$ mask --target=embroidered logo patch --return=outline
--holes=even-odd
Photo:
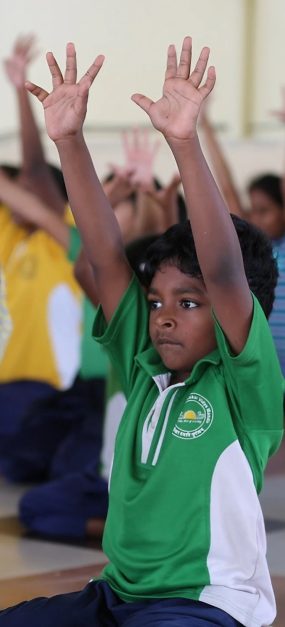
[[[213,407],[207,399],[197,393],[191,393],[186,401],[184,410],[180,414],[172,432],[173,435],[181,439],[195,439],[203,435],[209,428],[213,422],[214,414]]]

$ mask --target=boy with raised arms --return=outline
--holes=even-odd
[[[33,601],[0,613],[0,625],[121,626],[180,626],[205,627],[209,625],[259,627],[271,624],[275,615],[275,604],[265,554],[265,528],[257,495],[268,456],[278,448],[282,434],[282,376],[264,312],[268,314],[272,306],[276,269],[269,242],[257,231],[242,221],[233,222],[216,186],[200,148],[196,127],[200,106],[215,84],[215,69],[210,67],[203,82],[210,50],[204,47],[195,67],[191,69],[192,41],[186,36],[178,62],[174,46],[169,46],[163,95],[156,103],[138,93],[131,98],[148,113],[154,127],[164,135],[176,160],[182,178],[190,223],[173,227],[154,243],[146,254],[144,280],[148,299],[127,263],[117,223],[97,177],[82,134],[89,89],[104,61],[100,55],[77,84],[74,44],[68,44],[66,70],[63,76],[51,52],[47,57],[54,85],[51,93],[29,83],[28,88],[43,104],[48,134],[58,148],[71,205],[95,277],[101,307],[95,320],[94,334],[106,348],[119,373],[128,402],[118,432],[110,484],[110,501],[103,546],[110,561],[98,581],[91,581],[82,592]]]

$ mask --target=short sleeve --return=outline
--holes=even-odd
[[[68,260],[72,262],[73,263],[75,262],[80,252],[81,248],[81,240],[80,235],[76,227],[71,226],[69,229],[69,244],[67,254]]]
[[[151,345],[148,329],[148,307],[144,292],[136,276],[134,275],[115,312],[108,326],[105,320],[102,308],[100,305],[95,318],[93,329],[93,336],[106,350],[113,365],[117,372],[125,395],[128,398],[136,378],[137,366],[135,360],[135,356],[139,353],[147,349]]]
[[[241,353],[236,356],[232,355],[228,342],[219,324],[216,319],[216,334],[217,342],[224,369],[225,383],[229,398],[235,428],[238,438],[252,468],[257,488],[261,488],[263,472],[269,457],[276,451],[280,444],[283,433],[283,406],[284,382],[275,348],[267,320],[257,299],[253,295],[253,317],[249,334],[246,344]]]

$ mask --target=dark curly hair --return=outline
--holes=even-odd
[[[68,203],[68,198],[63,175],[61,169],[57,166],[53,164],[47,164],[53,177],[54,177],[56,183],[62,195],[64,201]],[[8,176],[12,179],[16,179],[20,175],[21,171],[21,167],[8,164],[4,163],[0,165],[0,167],[5,173]]]
[[[281,177],[275,174],[270,173],[266,173],[251,180],[248,186],[248,192],[250,193],[254,191],[261,191],[274,201],[283,210],[283,203],[282,184]]]
[[[274,292],[278,277],[277,263],[274,257],[271,242],[264,233],[246,221],[236,216],[231,215],[240,243],[245,271],[250,289],[258,299],[266,317],[270,316],[274,300]],[[164,263],[173,264],[182,272],[191,276],[203,279],[197,255],[190,222],[186,222],[172,226],[163,234],[155,239],[142,254],[140,266],[141,270],[139,278],[145,287],[149,287],[156,272]]]

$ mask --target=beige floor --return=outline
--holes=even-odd
[[[17,520],[17,505],[20,497],[26,489],[25,487],[7,485],[4,481],[0,481],[0,490],[0,581],[19,577],[51,572],[57,570],[68,569],[103,564],[106,560],[102,552],[93,548],[88,548],[38,540],[25,537],[24,532]]]

